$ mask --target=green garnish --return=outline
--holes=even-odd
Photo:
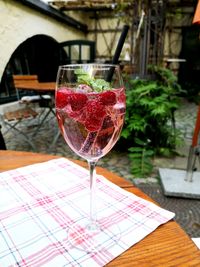
[[[111,88],[110,83],[105,81],[104,79],[96,79],[92,81],[91,82],[91,86],[95,91],[100,92],[108,90]]]
[[[101,92],[111,89],[111,84],[103,79],[95,79],[91,77],[90,76],[87,72],[81,69],[78,69],[74,71],[77,76],[77,80],[79,84],[85,84],[91,87],[94,91]]]
[[[78,83],[82,84],[83,83],[89,85],[89,83],[91,79],[91,78],[87,72],[81,69],[77,69],[76,71],[75,69],[75,74],[77,75],[77,79]]]

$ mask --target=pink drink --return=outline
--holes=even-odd
[[[71,89],[62,87],[57,90],[56,95],[56,113],[60,129],[65,140],[73,151],[82,157],[88,160],[92,159],[93,160],[101,158],[110,151],[117,141],[124,123],[125,107],[125,88],[114,89],[102,92],[92,92],[86,88]]]

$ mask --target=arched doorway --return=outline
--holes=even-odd
[[[68,58],[67,54],[61,47],[57,41],[51,37],[44,35],[35,35],[25,41],[19,45],[13,53],[7,64],[3,74],[0,86],[0,103],[4,103],[12,101],[16,99],[16,94],[15,90],[13,86],[12,77],[13,74],[37,74],[40,81],[55,81],[56,77],[57,70],[59,65],[67,62]]]

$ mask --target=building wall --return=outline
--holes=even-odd
[[[12,54],[19,45],[27,39],[35,35],[40,34],[44,34],[53,38],[58,42],[76,39],[85,39],[85,35],[83,33],[72,28],[63,23],[58,22],[54,19],[50,17],[23,5],[22,4],[12,0],[0,0],[0,64],[0,80],[1,80],[3,72]]]
[[[194,10],[194,7],[183,7],[181,11],[181,13],[176,12],[176,10],[174,10],[175,14],[168,14],[166,20],[165,30],[164,35],[164,44],[163,59],[165,63],[168,59],[175,59],[186,60],[181,58],[180,57],[181,50],[182,48],[182,30],[184,27],[188,27],[192,26],[192,22]],[[180,63],[176,62],[170,64],[170,69],[175,70],[175,74],[177,72],[180,66],[180,64],[185,64],[181,60]]]
[[[121,34],[121,29],[122,29],[124,25],[123,21],[118,18],[113,17],[109,17],[105,18],[100,16],[96,23],[94,19],[88,19],[89,30],[91,30],[92,31],[88,34],[88,38],[91,40],[95,40],[96,42],[96,50],[97,58],[104,60],[108,60],[112,58],[115,52],[117,44]],[[120,60],[123,60],[125,56],[125,50],[123,46],[123,49],[120,55]],[[127,37],[125,42],[129,42],[128,37]],[[96,32],[95,29],[95,23],[96,25]]]

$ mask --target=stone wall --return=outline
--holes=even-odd
[[[40,34],[44,34],[55,39],[58,43],[59,42],[76,39],[85,39],[85,35],[83,33],[72,28],[63,23],[58,22],[54,19],[35,10],[21,4],[16,1],[10,0],[0,0],[0,64],[0,80],[1,80],[3,72],[12,54],[19,45],[27,39],[35,35]]]

